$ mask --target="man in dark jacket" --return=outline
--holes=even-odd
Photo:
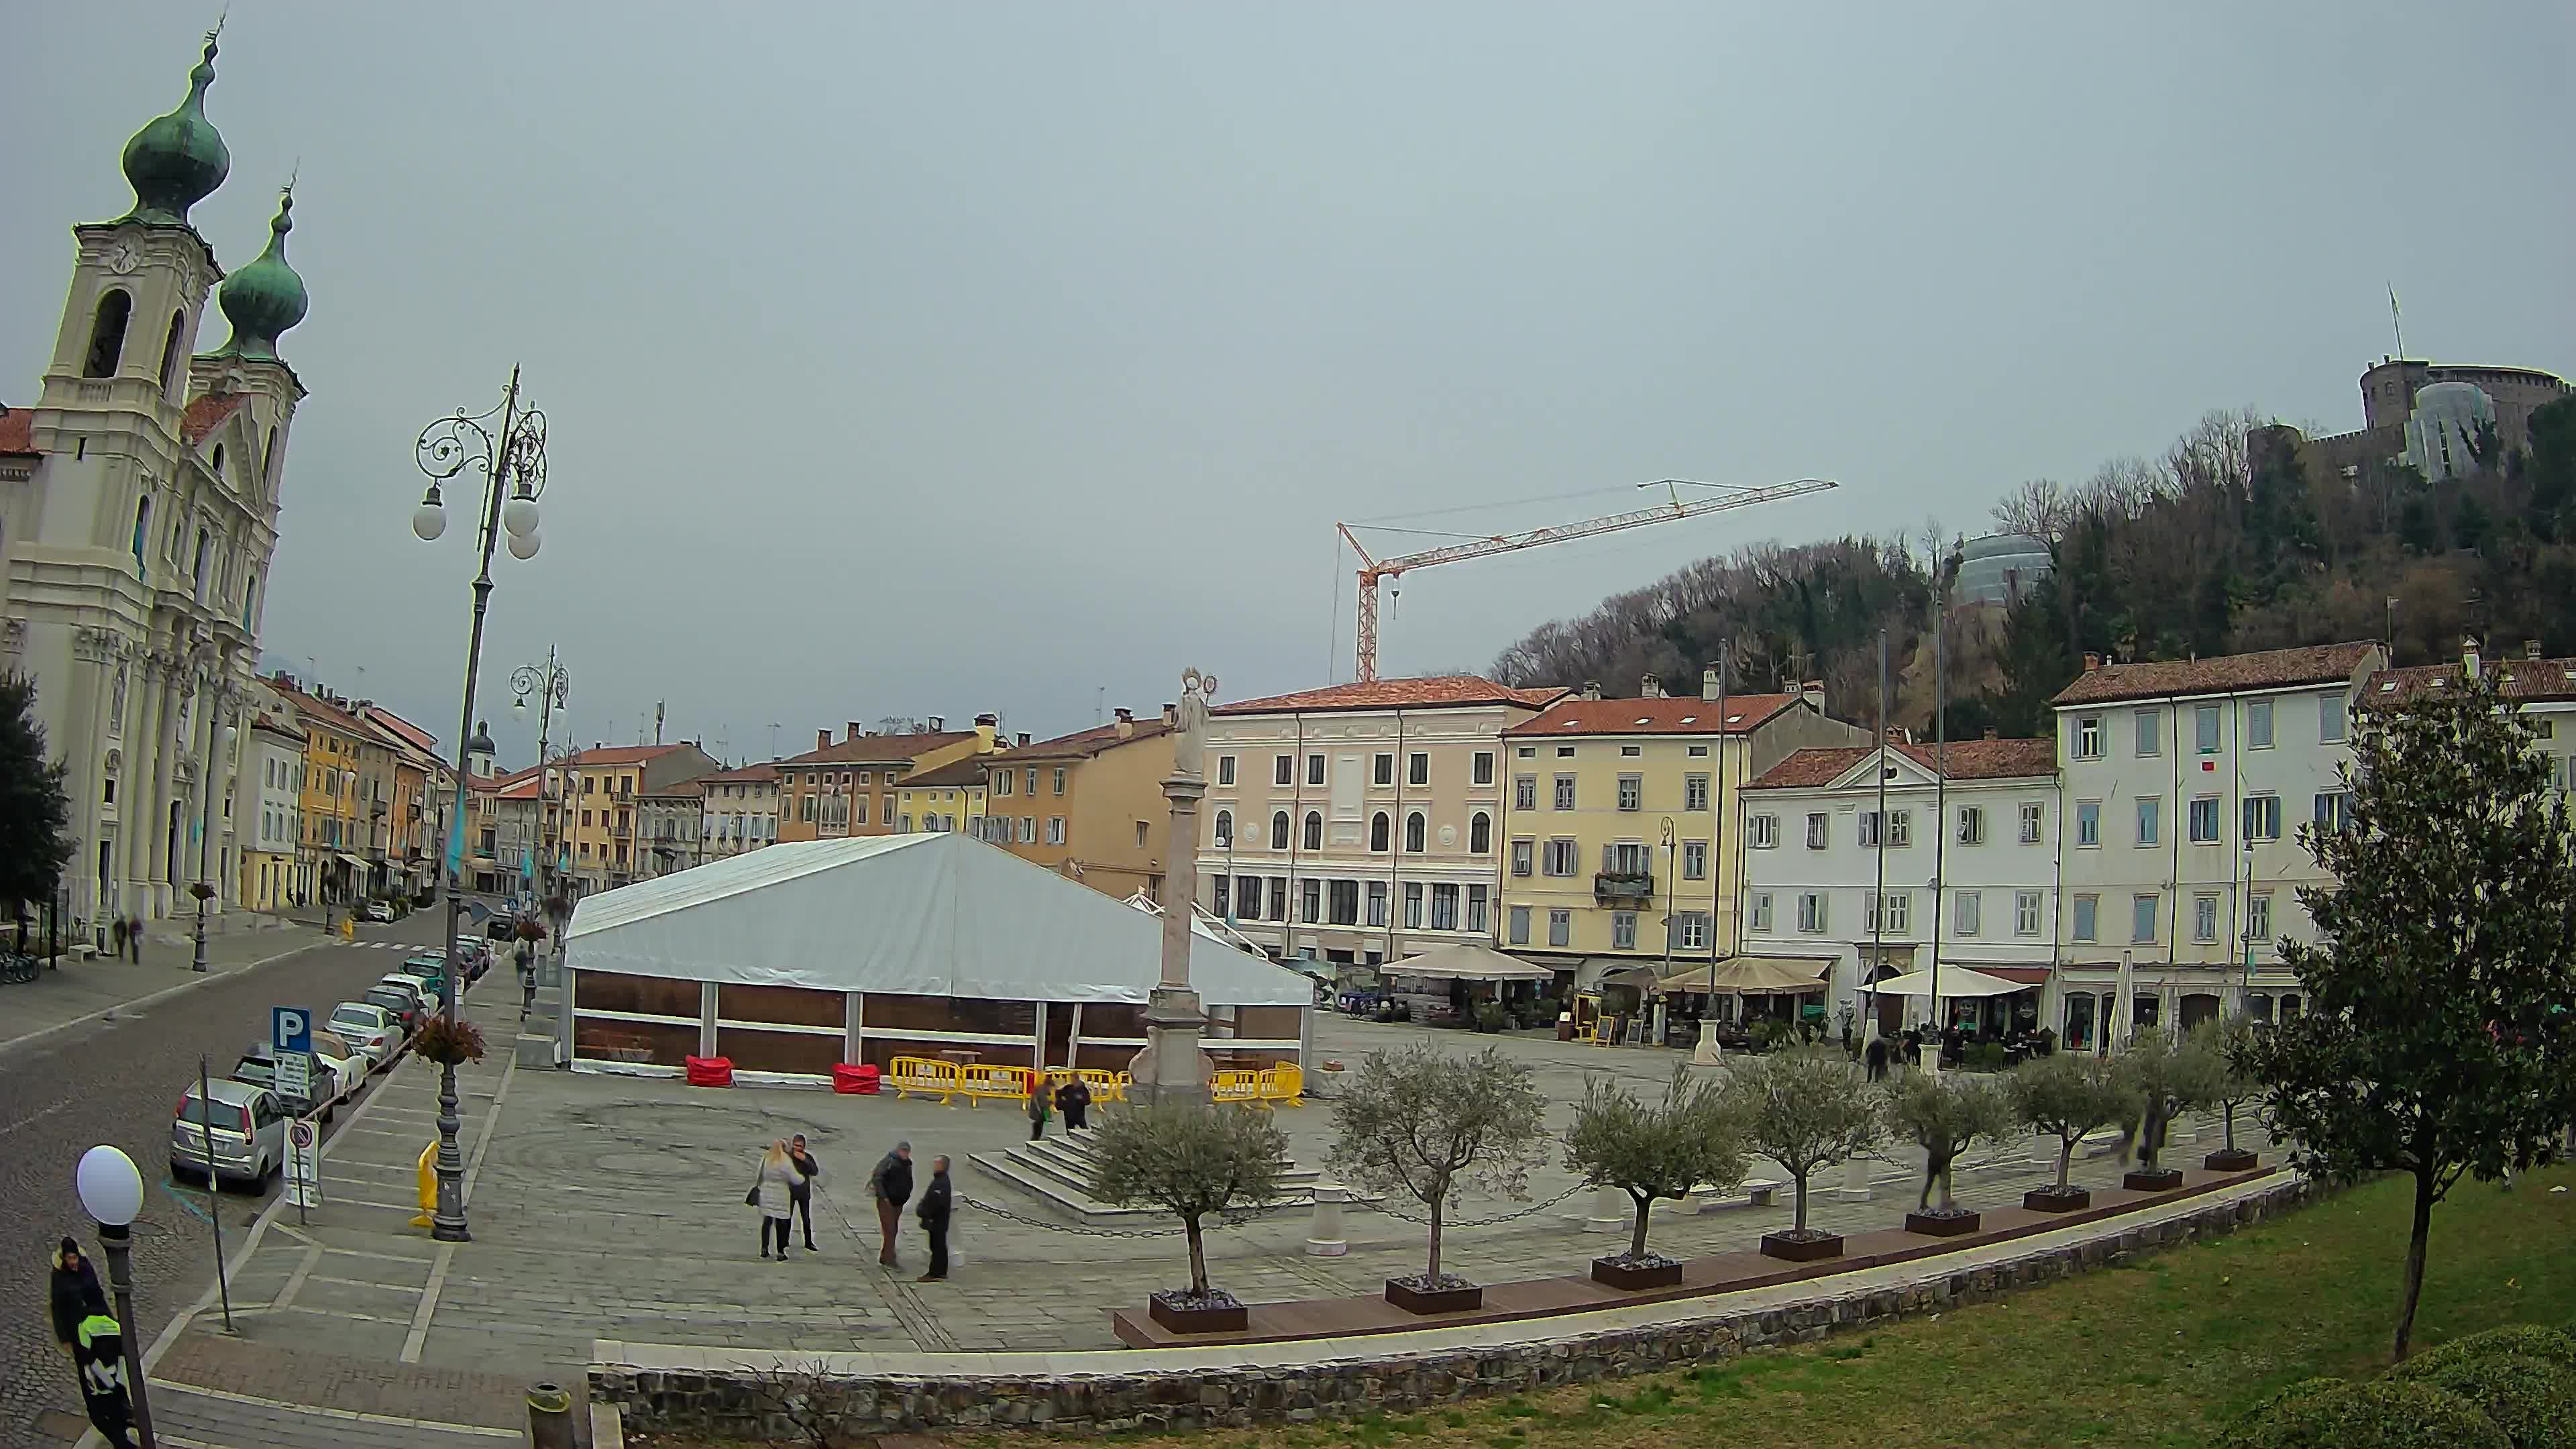
[[[929,1270],[916,1281],[923,1282],[945,1281],[948,1265],[947,1237],[952,1211],[952,1196],[949,1175],[949,1159],[943,1155],[932,1158],[932,1176],[916,1212],[929,1238]]]
[[[811,1223],[811,1202],[813,1186],[821,1174],[819,1160],[809,1151],[804,1134],[797,1134],[790,1141],[789,1162],[796,1175],[791,1188],[791,1221],[802,1219],[804,1246],[809,1251],[817,1251],[813,1238]]]
[[[89,1264],[73,1237],[62,1238],[50,1277],[50,1306],[52,1327],[59,1346],[68,1354],[76,1350],[80,1322],[104,1306],[105,1300],[95,1269]]]
[[[1087,1111],[1092,1099],[1090,1088],[1079,1076],[1069,1079],[1057,1088],[1055,1095],[1057,1108],[1063,1118],[1067,1133],[1087,1128]]]
[[[890,1268],[897,1267],[896,1238],[902,1206],[912,1196],[913,1182],[909,1141],[902,1141],[870,1171],[868,1190],[876,1205],[881,1231],[880,1265]]]

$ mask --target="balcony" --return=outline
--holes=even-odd
[[[614,839],[622,841],[632,839],[633,829],[630,824],[615,824],[608,827],[609,834]]]
[[[1603,871],[1595,874],[1594,881],[1595,897],[1600,900],[1627,900],[1648,901],[1652,899],[1655,889],[1652,872]]]

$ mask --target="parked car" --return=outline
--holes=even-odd
[[[489,940],[504,941],[514,939],[517,919],[514,914],[507,912],[496,912],[486,924],[485,935]]]
[[[307,1052],[309,1095],[299,1095],[279,1088],[275,1047],[271,1043],[259,1040],[246,1051],[228,1075],[233,1080],[268,1089],[277,1096],[279,1105],[291,1116],[317,1115],[326,1123],[335,1116],[338,1076],[318,1054]]]
[[[330,1100],[332,1108],[353,1101],[367,1080],[369,1072],[368,1059],[351,1051],[345,1054],[323,1043],[324,1033],[317,1031],[314,1035],[314,1054],[330,1071],[334,1083]]]
[[[231,1080],[211,1082],[208,1097],[201,1099],[193,1086],[175,1107],[170,1152],[170,1167],[174,1178],[193,1178],[209,1173],[207,1136],[212,1138],[211,1174],[217,1187],[228,1183],[257,1188],[283,1163],[285,1152],[284,1125],[288,1115],[273,1092],[259,1086]]]
[[[400,1025],[406,1040],[416,1031],[423,1012],[422,1001],[416,990],[416,983],[404,977],[399,985],[380,981],[360,994],[362,1003],[376,1006],[390,1013]]]
[[[383,901],[368,901],[363,910],[363,918],[370,923],[391,923],[395,918],[391,905]]]
[[[460,936],[457,940],[453,958],[464,963],[467,981],[479,980],[492,964],[493,954],[488,942],[476,937]]]
[[[400,1018],[382,1004],[357,1001],[345,1001],[334,1006],[327,1020],[331,1031],[367,1057],[371,1070],[380,1070],[394,1059],[407,1032]]]
[[[438,1011],[440,1003],[439,992],[431,981],[410,972],[397,971],[380,978],[377,986],[395,988],[409,992],[414,1000],[416,1013],[428,1013]],[[417,1032],[417,1020],[412,1028]]]

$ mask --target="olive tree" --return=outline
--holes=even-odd
[[[1450,1285],[1440,1268],[1444,1208],[1453,1192],[1463,1187],[1522,1197],[1528,1170],[1545,1152],[1544,1104],[1527,1071],[1491,1047],[1472,1055],[1451,1055],[1426,1042],[1368,1056],[1335,1104],[1329,1163],[1350,1182],[1382,1192],[1402,1192],[1424,1203],[1430,1214],[1427,1268],[1421,1282],[1430,1290]]]
[[[1630,1260],[1645,1260],[1650,1208],[1657,1198],[1683,1199],[1700,1184],[1730,1192],[1744,1177],[1749,1161],[1742,1128],[1729,1105],[1722,1080],[1692,1076],[1686,1067],[1676,1066],[1659,1103],[1648,1103],[1614,1080],[1587,1078],[1585,1094],[1563,1138],[1566,1165],[1592,1187],[1610,1186],[1625,1190],[1635,1203]]]
[[[2225,1152],[2238,1152],[2234,1129],[2237,1112],[2260,1097],[2264,1083],[2251,1069],[2261,1031],[2252,1017],[2240,1014],[2208,1022],[2195,1029],[2196,1045],[2214,1064],[2207,1103],[2220,1109]]]
[[[2016,1123],[2012,1107],[2003,1090],[1989,1078],[1958,1073],[1907,1073],[1886,1088],[1883,1106],[1892,1134],[1922,1148],[1925,1153],[1924,1181],[1917,1208],[1931,1213],[1936,1189],[1939,1195],[1938,1213],[1945,1215],[1957,1212],[1952,1193],[1952,1171],[1956,1158],[1978,1141],[2000,1141]]]
[[[1193,1298],[1211,1298],[1204,1251],[1203,1224],[1209,1216],[1225,1220],[1273,1202],[1287,1164],[1287,1140],[1267,1112],[1196,1104],[1144,1106],[1108,1115],[1094,1134],[1092,1192],[1101,1201],[1122,1205],[1149,1204],[1177,1216],[1186,1232]]]
[[[2012,1074],[2008,1089],[2016,1118],[2041,1133],[2058,1137],[2060,1144],[2054,1191],[2062,1195],[2070,1189],[2069,1175],[2074,1148],[2086,1134],[2126,1118],[2134,1109],[2135,1099],[2129,1086],[2112,1063],[2087,1053],[2057,1053],[2023,1065]]]
[[[2195,1036],[2177,1037],[2158,1029],[2139,1038],[2115,1060],[2115,1070],[2126,1085],[2139,1118],[2133,1139],[2141,1168],[2155,1172],[2171,1121],[2182,1112],[2214,1100],[2225,1074],[2225,1064]]]
[[[1780,1051],[1749,1059],[1739,1058],[1726,1090],[1752,1147],[1778,1163],[1791,1176],[1796,1201],[1791,1238],[1808,1238],[1809,1181],[1815,1172],[1872,1152],[1885,1140],[1885,1122],[1861,1068],[1837,1052]]]

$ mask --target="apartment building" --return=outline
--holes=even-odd
[[[895,833],[926,832],[976,833],[980,838],[984,830],[989,756],[969,756],[905,777],[896,791]]]
[[[263,709],[253,716],[243,739],[242,778],[251,788],[236,791],[236,808],[244,816],[236,822],[236,837],[243,840],[237,898],[245,909],[267,912],[283,911],[293,904],[297,888],[297,853],[301,835],[300,807],[305,740],[301,729]]]
[[[540,825],[540,772],[534,767],[504,775],[478,774],[469,779],[463,873],[465,887],[482,894],[532,894],[536,871],[545,863],[549,848]]]
[[[2465,639],[2460,663],[2385,669],[2371,678],[2359,700],[2365,708],[2386,708],[2418,696],[2454,686],[2465,677],[2480,675],[2496,678],[2501,695],[2535,728],[2538,748],[2549,757],[2550,779],[2562,791],[2576,790],[2576,659],[2544,657],[2539,640],[2525,640],[2518,656],[2482,659],[2479,641]]]
[[[562,842],[558,847],[558,870],[568,855],[573,889],[580,895],[628,884],[644,876],[638,833],[641,799],[715,771],[719,764],[693,743],[621,747],[594,746],[551,765],[551,779],[562,794],[558,806]]]
[[[1563,689],[1515,689],[1478,676],[1453,675],[1360,682],[1219,706],[1213,713],[1205,752],[1210,776],[1198,856],[1200,904],[1278,957],[1311,957],[1336,964],[1378,965],[1459,941],[1491,941],[1495,936],[1502,881],[1503,733],[1563,696]]]
[[[281,673],[270,680],[270,688],[294,715],[293,725],[304,737],[296,890],[299,898],[314,904],[339,904],[363,899],[370,885],[370,863],[364,854],[366,840],[360,803],[359,769],[364,745],[374,736],[337,703],[300,687],[294,679]]]
[[[1579,988],[1623,966],[1712,960],[1736,950],[1738,878],[1743,857],[1733,829],[1737,792],[1747,781],[1797,750],[1867,738],[1865,730],[1826,717],[1820,693],[1730,695],[1710,668],[1696,696],[1671,697],[1648,675],[1640,698],[1600,698],[1596,687],[1561,699],[1503,734],[1507,780],[1500,828],[1506,851],[1501,938],[1505,948],[1572,972]]]
[[[973,730],[948,732],[941,717],[931,717],[923,731],[888,734],[868,731],[857,721],[848,722],[843,740],[834,743],[828,729],[818,730],[816,749],[775,763],[779,786],[778,841],[793,841],[900,833],[902,816],[899,783],[910,775],[998,749],[998,716],[978,715]]]
[[[727,858],[774,842],[779,838],[780,794],[780,765],[775,761],[712,774],[702,778],[700,841],[706,859]]]
[[[1158,902],[1165,892],[1170,810],[1161,786],[1174,767],[1174,710],[1167,705],[1161,715],[1139,720],[1131,709],[1120,708],[1108,724],[1033,743],[1023,736],[1013,748],[991,757],[986,840],[1121,900],[1141,891]]]
[[[637,879],[652,879],[690,868],[704,859],[701,835],[705,789],[702,779],[671,782],[637,794]]]
[[[2116,664],[2088,654],[2084,672],[2053,699],[2064,819],[2059,838],[2061,1034],[2071,1046],[2092,1043],[2103,1026],[2178,1024],[2190,1026],[2236,1004],[2257,1017],[2295,1014],[2302,1006],[2298,982],[2280,960],[2279,942],[2309,933],[2296,891],[2329,882],[2297,838],[2298,824],[2341,822],[2352,710],[2388,661],[2378,643],[2353,642],[2195,660]],[[2130,1000],[2123,1013],[2116,988],[2122,959],[2132,962]]]
[[[2055,927],[2059,801],[2055,747],[2051,741],[1986,739],[1935,745],[1905,742],[1799,750],[1766,770],[1742,792],[1739,838],[1743,844],[1743,953],[1826,973],[1830,1010],[1875,1011],[1878,1030],[1892,1033],[1927,1017],[1924,1000],[1869,993],[1870,982],[1940,966],[1969,968],[2022,986],[2008,995],[1955,1003],[1971,1024],[2031,1028],[2056,1019],[2050,987],[2057,950]]]

